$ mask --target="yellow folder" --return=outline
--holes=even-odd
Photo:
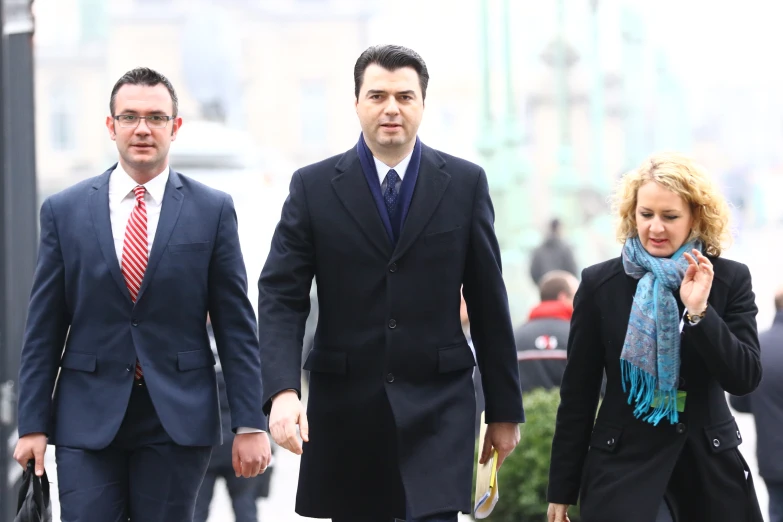
[[[478,462],[480,458],[483,447],[486,434],[487,426],[485,422],[485,413],[482,411],[481,420],[481,426],[479,439],[476,478],[476,485],[474,515],[475,519],[483,519],[490,515],[496,504],[499,498],[499,487],[497,477],[497,469],[498,453],[494,448],[490,457],[486,463],[482,464]]]

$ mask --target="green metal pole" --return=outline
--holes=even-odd
[[[503,22],[502,28],[505,84],[505,137],[503,146],[506,153],[506,161],[510,176],[509,187],[513,195],[513,221],[515,229],[516,243],[519,249],[524,252],[534,247],[537,240],[537,233],[534,227],[532,205],[531,168],[529,162],[523,153],[523,148],[525,140],[525,131],[523,121],[518,112],[518,106],[514,83],[514,68],[510,0],[502,0],[502,9],[501,14]]]
[[[504,124],[502,144],[502,161],[507,183],[503,196],[505,200],[505,214],[501,217],[508,222],[503,228],[508,236],[507,249],[503,252],[504,278],[508,287],[513,290],[509,292],[509,304],[514,317],[522,317],[534,303],[533,296],[537,295],[529,281],[528,271],[531,251],[536,245],[538,238],[533,223],[534,212],[532,208],[532,190],[530,186],[530,167],[523,154],[524,132],[523,123],[518,113],[515,88],[511,12],[511,0],[502,0],[500,10],[504,85]]]
[[[491,67],[489,55],[490,54],[489,33],[489,11],[488,0],[480,0],[481,46],[482,74],[482,110],[483,122],[488,130],[491,125],[492,116],[491,105],[491,84]]]
[[[691,137],[691,123],[688,104],[686,100],[686,95],[681,80],[675,76],[667,56],[667,75],[669,94],[669,104],[671,105],[673,114],[672,123],[672,131],[675,137],[675,145],[678,151],[688,154],[691,153],[692,146]]]
[[[604,78],[601,60],[598,0],[592,0],[592,11],[590,16],[591,40],[591,85],[590,108],[591,136],[591,176],[592,184],[596,191],[603,195],[608,193],[610,185],[605,165],[604,139],[605,135],[605,113]]]
[[[642,107],[646,89],[644,81],[644,54],[643,50],[644,36],[643,22],[638,13],[631,6],[625,5],[621,14],[621,23],[623,39],[623,80],[626,109],[626,169],[636,168],[647,154],[644,142],[644,123],[642,115]]]
[[[489,11],[488,0],[480,0],[480,11],[479,15],[480,31],[480,50],[479,54],[481,79],[481,103],[480,126],[481,131],[478,140],[479,153],[484,157],[484,162],[491,162],[495,154],[495,148],[491,96],[491,72],[489,34]],[[491,178],[489,184],[493,184],[496,180]],[[485,166],[488,170],[490,165]]]
[[[559,121],[559,141],[557,182],[555,183],[556,193],[554,197],[556,213],[567,226],[574,223],[574,207],[572,200],[577,182],[573,162],[573,154],[571,141],[569,88],[568,81],[567,45],[565,35],[565,7],[564,0],[557,0],[556,4],[557,14],[557,38],[555,66],[556,82],[556,93]]]
[[[518,119],[516,113],[516,108],[513,77],[512,50],[510,22],[510,0],[502,0],[502,22],[503,48],[505,84],[506,145],[516,144],[521,142],[518,126]]]
[[[590,57],[591,83],[590,108],[591,136],[590,165],[590,185],[603,201],[607,201],[613,187],[613,178],[606,166],[605,146],[606,112],[604,76],[601,58],[599,0],[591,0],[590,27],[591,50]],[[611,256],[614,250],[613,227],[613,219],[607,202],[604,213],[597,215],[584,233],[585,237],[580,243],[579,259],[583,265],[589,265]]]

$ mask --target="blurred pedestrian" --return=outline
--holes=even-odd
[[[354,67],[356,110],[363,131],[357,144],[345,153],[296,171],[259,282],[259,322],[264,378],[264,408],[270,412],[270,431],[280,446],[302,455],[296,509],[300,515],[343,522],[387,522],[392,517],[419,522],[456,522],[458,511],[470,512],[474,456],[474,358],[459,323],[460,289],[463,285],[474,347],[485,384],[488,428],[483,460],[494,446],[502,461],[519,442],[519,425],[524,419],[512,330],[486,173],[478,166],[425,146],[416,135],[423,115],[428,75],[423,59],[411,49],[390,45],[371,47],[361,54]],[[307,412],[300,400],[300,359],[312,277],[317,277],[319,313],[314,345],[303,367],[311,372]],[[295,431],[299,424],[303,448]]]
[[[756,308],[748,267],[720,256],[729,239],[728,206],[707,173],[689,159],[675,154],[658,154],[644,161],[639,168],[624,176],[615,195],[619,239],[623,242],[622,256],[585,269],[575,299],[551,461],[548,495],[550,522],[565,522],[567,506],[579,503],[582,522],[710,521],[714,522],[763,521],[748,468],[738,448],[743,438],[726,402],[725,392],[746,394],[757,388],[762,374],[756,324]],[[604,369],[607,377],[606,392],[596,419],[596,411]]]
[[[205,522],[209,519],[210,507],[216,482],[221,477],[225,482],[231,502],[236,522],[258,522],[257,498],[268,496],[269,486],[274,468],[273,457],[264,473],[248,479],[237,475],[233,468],[232,445],[235,436],[233,432],[225,380],[223,373],[211,323],[207,326],[213,353],[216,358],[216,371],[223,437],[223,443],[213,447],[211,458],[197,497],[193,522]],[[226,520],[223,515],[220,520]]]
[[[759,335],[761,350],[761,363],[764,370],[764,377],[756,390],[746,396],[730,396],[731,405],[738,411],[753,414],[756,428],[756,444],[759,475],[764,479],[769,495],[769,522],[783,522],[783,288],[779,288],[774,297],[776,314],[771,328]]]
[[[531,259],[530,272],[534,284],[538,286],[543,275],[548,272],[555,270],[560,270],[568,272],[575,276],[578,274],[577,268],[572,248],[562,239],[561,222],[556,218],[550,221],[548,235],[540,245],[534,249]]]
[[[526,392],[536,388],[548,389],[559,387],[566,364],[566,349],[573,310],[573,301],[579,282],[571,273],[561,270],[555,270],[546,273],[541,279],[539,285],[540,303],[531,310],[527,322],[518,328],[515,333],[515,341],[517,350],[522,391]]]

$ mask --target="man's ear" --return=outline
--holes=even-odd
[[[180,117],[176,117],[172,122],[172,128],[171,132],[172,142],[176,139],[178,131],[181,127],[183,123],[183,119]]]
[[[109,132],[110,138],[110,139],[115,140],[116,138],[116,134],[115,121],[113,117],[111,116],[107,116],[106,121],[106,126]]]

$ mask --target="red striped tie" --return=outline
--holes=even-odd
[[[136,204],[133,208],[127,226],[124,241],[121,264],[121,269],[132,300],[135,304],[147,265],[148,257],[147,214],[144,197],[146,190],[143,186],[135,186],[134,191]],[[140,379],[143,374],[139,361],[136,361],[135,379]]]

